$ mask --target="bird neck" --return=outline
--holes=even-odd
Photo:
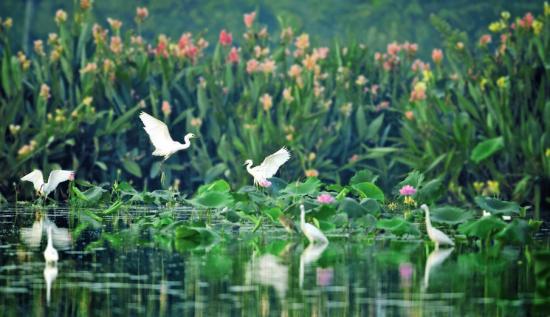
[[[187,135],[184,138],[184,143],[182,144],[180,143],[181,146],[180,147],[181,149],[185,149],[189,148],[191,144],[190,142],[191,136]]]
[[[303,208],[301,208],[301,213],[300,217],[301,221],[301,226],[302,228],[305,224],[305,212]]]
[[[254,162],[250,161],[246,163],[246,168],[249,173],[251,172],[251,168],[253,164],[253,163]]]
[[[432,227],[431,221],[430,218],[430,214],[428,210],[425,210],[425,217],[426,227],[429,229],[433,228]]]

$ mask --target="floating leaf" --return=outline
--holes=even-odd
[[[278,222],[279,216],[283,214],[282,210],[280,208],[274,207],[275,208],[270,208],[262,210],[262,212],[266,214],[273,222]]]
[[[519,214],[520,207],[517,203],[513,202],[503,201],[495,198],[482,196],[477,196],[474,200],[479,207],[494,215],[515,215]]]
[[[399,217],[395,217],[390,219],[383,219],[379,220],[376,224],[376,228],[388,231],[398,236],[401,236],[405,234],[419,235],[420,233],[417,227],[411,223]]]
[[[194,198],[191,202],[207,208],[219,208],[227,206],[233,202],[232,196],[227,192],[209,191],[211,192],[205,192],[195,199]]]
[[[504,242],[512,244],[523,244],[527,243],[530,239],[531,233],[531,228],[526,220],[519,219],[515,219],[510,223],[501,231],[495,236],[495,238]]]
[[[504,147],[504,141],[503,137],[498,137],[496,138],[488,139],[476,145],[472,151],[470,158],[477,164],[493,155]]]
[[[440,206],[442,207],[433,208],[431,211],[431,215],[430,219],[434,222],[439,223],[445,223],[451,225],[461,224],[465,222],[473,217],[473,213],[457,207],[447,206]]]
[[[304,195],[311,195],[317,193],[321,183],[317,178],[311,177],[304,182],[305,183],[298,182],[294,182],[289,184],[284,190],[284,192],[291,194],[303,196]]]
[[[368,211],[365,207],[361,206],[358,202],[353,199],[349,198],[345,198],[340,202],[339,209],[345,211],[343,212],[347,213],[349,218],[357,218],[362,216],[368,213]]]
[[[355,190],[359,192],[362,198],[370,198],[383,202],[384,200],[384,195],[382,191],[379,187],[372,183],[368,182],[364,182],[360,183],[354,184],[352,186]]]
[[[201,195],[200,194],[211,191],[224,192],[229,192],[230,190],[230,185],[224,180],[218,180],[209,184],[201,185],[197,191],[197,194]]]

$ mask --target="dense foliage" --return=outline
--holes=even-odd
[[[344,183],[357,171],[367,168],[379,176],[377,185],[387,191],[410,169],[422,170],[426,176],[449,186],[450,198],[463,199],[481,194],[532,202],[538,211],[544,197],[542,190],[550,175],[550,159],[548,83],[550,8],[545,4],[543,15],[535,17],[529,13],[518,19],[505,12],[489,28],[491,32],[474,41],[434,16],[433,21],[444,37],[445,54],[439,49],[432,50],[432,63],[417,59],[418,45],[411,43],[389,43],[385,53],[375,52],[360,43],[335,41],[331,47],[312,47],[308,34],[297,32],[283,23],[281,34],[271,34],[254,19],[254,14],[245,17],[246,31],[240,47],[233,38],[241,37],[223,29],[216,44],[188,33],[175,40],[160,34],[149,41],[140,35],[149,15],[145,9],[138,8],[134,30],[110,18],[108,30],[94,22],[89,1],[81,1],[71,16],[60,9],[55,17],[59,33],[50,34],[47,41],[35,40],[33,53],[12,52],[10,31],[13,21],[3,16],[0,29],[1,50],[0,125],[0,193],[12,198],[16,180],[33,168],[51,169],[59,167],[77,169],[77,178],[97,182],[128,179],[143,188],[159,186],[160,163],[150,155],[151,147],[137,116],[142,109],[167,122],[174,137],[181,140],[185,132],[195,132],[201,138],[189,150],[170,159],[165,165],[166,179],[174,188],[188,191],[221,176],[237,186],[252,182],[241,164],[249,157],[256,162],[283,145],[288,146],[295,157],[281,170],[281,179],[315,176],[336,183]]]

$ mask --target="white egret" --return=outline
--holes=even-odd
[[[273,177],[281,166],[290,159],[290,154],[287,149],[283,147],[276,152],[266,157],[262,163],[258,166],[252,167],[253,161],[249,159],[245,161],[244,165],[246,166],[248,173],[252,175],[254,179],[254,185],[262,184],[267,182],[267,179]]]
[[[190,139],[197,137],[193,133],[189,133],[185,135],[183,144],[173,140],[165,123],[142,111],[139,117],[144,124],[144,128],[156,150],[151,155],[158,156],[163,156],[165,161],[172,155],[178,151],[186,149],[190,147]]]
[[[321,230],[316,227],[313,225],[306,222],[305,221],[305,209],[303,205],[303,204],[300,205],[301,215],[301,219],[300,228],[311,244],[319,243],[326,244],[328,243],[328,240]]]
[[[323,243],[321,244],[310,244],[302,253],[300,257],[299,280],[299,285],[301,289],[303,285],[305,267],[310,264],[318,260],[321,256],[327,247],[329,243]]]
[[[431,252],[426,262],[424,273],[424,279],[422,288],[426,290],[429,284],[429,277],[432,270],[436,267],[442,264],[446,259],[452,252],[455,248],[444,249],[440,250],[436,249]]]
[[[74,171],[64,170],[53,170],[49,175],[48,181],[46,184],[44,181],[43,174],[41,170],[34,170],[20,179],[23,181],[28,181],[33,183],[34,187],[38,194],[46,198],[50,193],[56,189],[59,184],[66,181],[70,181],[74,180],[75,175]]]
[[[58,269],[56,265],[50,263],[46,263],[43,273],[45,282],[46,282],[47,294],[47,304],[49,307],[51,296],[51,291],[52,285],[55,280],[57,277],[58,273]]]
[[[435,244],[436,249],[438,249],[440,244],[443,245],[447,245],[454,246],[454,242],[445,234],[441,231],[433,227],[431,223],[429,209],[427,205],[422,203],[421,208],[425,211],[425,215],[426,229],[429,237]]]
[[[57,250],[55,249],[53,245],[52,232],[53,227],[48,227],[48,239],[47,246],[44,252],[43,253],[46,263],[54,264],[58,261],[59,257]]]

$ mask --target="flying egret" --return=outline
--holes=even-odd
[[[144,124],[144,128],[156,150],[151,155],[158,156],[163,156],[165,161],[172,155],[178,151],[186,149],[190,147],[190,139],[197,137],[193,133],[189,133],[185,135],[183,144],[173,140],[165,123],[142,111],[139,117]]]
[[[268,182],[267,179],[273,177],[281,166],[290,159],[290,154],[287,149],[283,147],[276,152],[266,157],[262,163],[258,166],[252,167],[253,161],[249,159],[245,161],[244,165],[246,165],[247,170],[254,178],[254,185],[263,184]]]
[[[48,182],[44,184],[43,174],[41,170],[34,170],[20,179],[23,181],[28,181],[33,183],[35,189],[40,196],[47,197],[50,193],[56,189],[59,184],[66,181],[70,181],[74,180],[75,175],[74,171],[64,170],[53,170],[49,175]]]
[[[48,227],[48,239],[47,246],[43,254],[45,259],[46,263],[54,264],[58,261],[59,257],[57,250],[55,249],[53,245],[52,234],[52,228],[53,230],[52,226]]]
[[[428,206],[426,204],[422,204],[421,207],[425,212],[425,215],[426,229],[429,237],[435,244],[436,249],[438,249],[440,244],[443,245],[447,245],[454,246],[454,242],[445,234],[441,231],[433,227],[432,226],[430,218],[430,214]]]
[[[301,219],[300,228],[311,244],[319,243],[323,244],[327,244],[328,240],[321,230],[316,227],[313,225],[306,222],[305,221],[305,209],[303,205],[303,204],[300,205],[301,215]]]

